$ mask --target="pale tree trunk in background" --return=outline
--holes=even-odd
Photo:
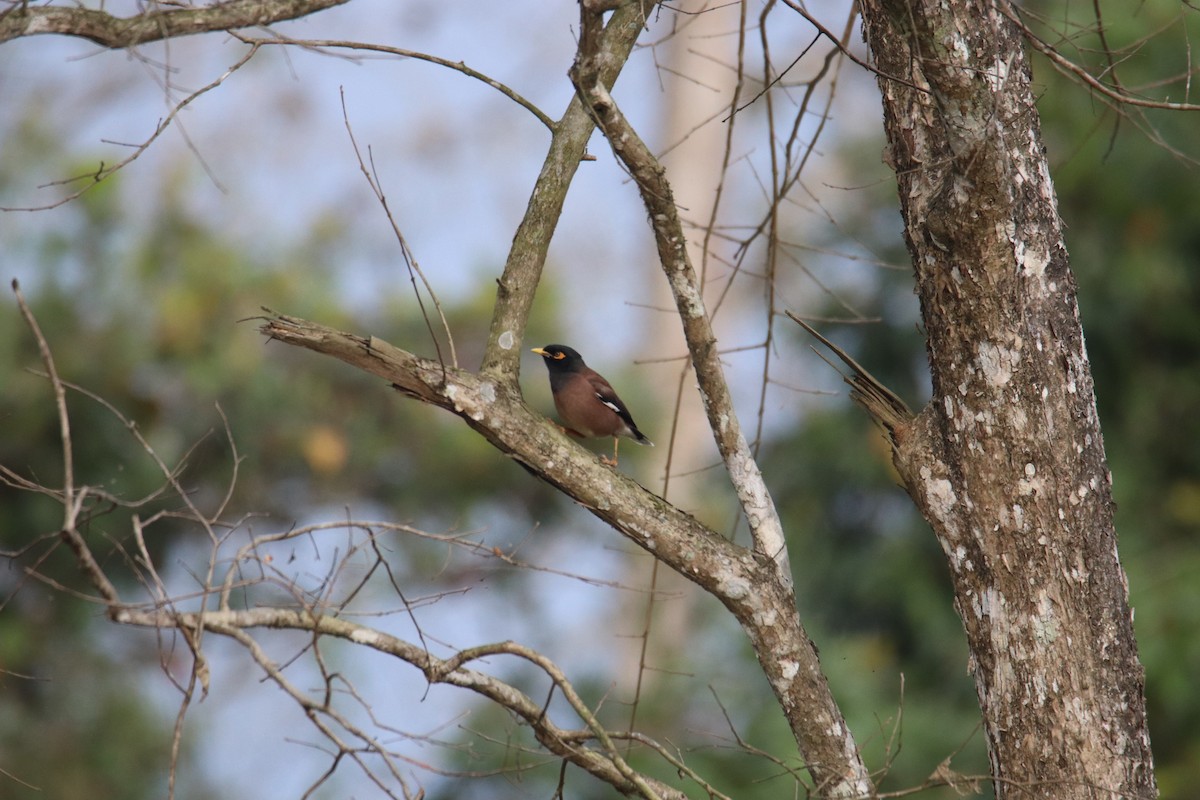
[[[1124,573],[1118,561],[1110,483],[1072,278],[1030,86],[1030,70],[1021,35],[995,4],[981,0],[900,3],[863,0],[864,32],[880,76],[891,165],[895,171],[928,341],[934,398],[914,422],[895,426],[895,462],[946,553],[966,633],[998,797],[1093,798],[1149,798],[1157,795],[1146,723],[1142,668],[1138,659]]]
[[[703,13],[676,16],[679,32],[663,41],[658,54],[666,69],[661,76],[669,89],[663,93],[662,146],[671,150],[661,157],[683,219],[696,227],[688,233],[686,245],[693,264],[702,272],[706,263],[704,232],[712,213],[721,179],[726,127],[719,121],[731,98],[736,75],[731,68],[737,57],[738,8],[735,4],[712,10],[718,3],[709,2],[689,10],[705,9]],[[718,458],[701,402],[693,390],[695,379],[688,367],[675,442],[675,474],[690,473],[715,463]],[[646,270],[654,306],[671,311],[654,315],[653,341],[668,343],[661,355],[684,355],[688,350],[673,308],[673,295],[657,269]],[[698,482],[703,488],[704,476],[672,479],[669,499],[690,509],[700,500],[696,492]],[[675,407],[677,384],[657,386],[661,409]],[[706,291],[705,300],[711,308],[716,298]],[[689,365],[685,357],[676,364],[680,371]]]
[[[691,3],[688,10],[705,12],[675,17],[679,30],[656,49],[657,61],[664,67],[659,76],[667,88],[661,95],[662,148],[672,148],[662,158],[684,219],[697,226],[707,226],[721,179],[726,127],[720,123],[721,109],[727,108],[736,75],[729,67],[735,62],[739,10],[735,4],[714,10],[713,3]],[[642,295],[661,313],[650,313],[644,340],[655,343],[653,354],[657,357],[680,356],[667,372],[674,378],[651,385],[656,407],[664,410],[655,440],[659,448],[667,447],[674,426],[670,481],[665,495],[674,505],[701,513],[727,510],[705,506],[703,487],[708,475],[703,469],[719,461],[702,404],[694,389],[696,383],[670,289],[656,263],[649,261],[641,267],[646,289]],[[648,658],[651,665],[669,667],[678,654],[686,652],[693,626],[690,621],[698,595],[688,590],[687,582],[675,573],[658,569],[652,641]],[[697,230],[689,234],[687,245],[693,264],[704,264],[704,232]],[[646,597],[630,595],[631,614],[644,615]],[[653,563],[639,554],[633,555],[649,574]],[[640,645],[642,638],[626,640],[632,645]],[[679,404],[677,419],[668,414]],[[706,301],[711,305],[716,299],[706,292]]]

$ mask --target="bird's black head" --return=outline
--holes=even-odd
[[[585,365],[580,354],[572,348],[564,345],[550,344],[540,348],[535,348],[531,351],[541,355],[551,373],[576,371]]]

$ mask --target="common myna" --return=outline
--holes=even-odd
[[[640,444],[653,446],[652,442],[641,433],[624,403],[606,379],[586,365],[578,352],[564,345],[552,344],[531,350],[542,357],[548,369],[551,389],[556,409],[568,432],[582,438],[613,436],[614,440],[614,453],[612,461],[601,455],[601,461],[614,467],[617,463],[619,437],[630,437]]]

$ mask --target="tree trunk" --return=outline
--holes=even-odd
[[[1030,87],[1030,68],[1019,31],[994,3],[985,0],[863,1],[864,32],[880,74],[890,164],[895,171],[925,327],[934,398],[915,420],[894,430],[895,463],[948,557],[959,612],[967,634],[997,797],[1103,798],[1156,796],[1143,690],[1125,578],[1117,556],[1111,488],[1071,273]]]

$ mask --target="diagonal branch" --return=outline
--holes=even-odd
[[[763,560],[718,534],[621,473],[600,464],[596,456],[561,433],[555,425],[525,403],[519,394],[488,378],[422,358],[373,337],[367,338],[338,331],[291,316],[275,315],[266,319],[260,331],[269,338],[329,355],[386,380],[404,394],[456,414],[502,452],[522,464],[530,473],[558,488],[627,537],[728,604],[740,605],[742,613],[751,613],[746,600],[735,600],[729,584],[760,580]]]
[[[802,627],[791,588],[778,579],[776,562],[735,544],[625,476],[601,464],[594,455],[563,435],[552,423],[525,404],[519,393],[489,378],[422,358],[382,341],[342,332],[294,317],[275,315],[266,318],[260,330],[268,338],[329,355],[386,380],[406,395],[456,414],[500,451],[522,464],[531,474],[552,485],[639,546],[719,600],[739,620],[788,718],[825,796],[866,796],[871,785],[853,740],[821,672],[816,650]]]
[[[248,63],[257,53],[259,49],[258,45],[252,45],[248,51],[211,82],[192,92],[186,97],[174,104],[169,113],[158,121],[153,132],[140,143],[133,147],[132,152],[117,163],[111,164],[100,163],[95,171],[52,182],[46,186],[53,186],[73,184],[84,182],[81,187],[64,195],[57,200],[41,206],[27,207],[0,207],[0,211],[32,211],[49,210],[73,201],[113,174],[129,165],[143,155],[160,136],[170,127],[186,108],[199,98],[222,84],[232,75]]]
[[[1048,59],[1057,71],[1080,82],[1095,91],[1118,104],[1143,108],[1162,109],[1176,111],[1200,111],[1200,105],[1186,102],[1173,102],[1165,100],[1156,100],[1131,94],[1114,78],[1114,85],[1110,86],[1092,75],[1086,68],[1063,55],[1057,48],[1037,35],[1025,22],[1019,9],[1007,1],[996,4],[997,9],[1020,30],[1022,34],[1032,47]]]
[[[214,5],[195,7],[179,7],[150,11],[124,18],[99,10],[78,7],[32,6],[25,2],[15,3],[0,16],[0,43],[25,36],[40,34],[56,34],[84,38],[109,49],[120,49],[155,41],[201,33],[267,25],[303,17],[344,3],[349,0],[229,0]]]
[[[576,86],[617,155],[637,183],[653,227],[660,259],[673,293],[696,374],[709,424],[750,526],[756,550],[776,562],[778,580],[790,587],[791,573],[781,523],[770,494],[740,428],[718,351],[715,334],[702,295],[702,288],[686,249],[686,237],[664,169],[628,122],[599,78],[600,52],[595,49],[600,15],[586,0],[581,5],[582,20],[579,55],[571,74]]]
[[[598,47],[603,0],[582,0],[578,57],[570,73],[577,90],[619,159],[636,182],[653,229],[661,263],[672,290],[711,429],[751,530],[756,554],[769,564],[746,591],[785,599],[775,607],[781,616],[765,619],[738,617],[786,714],[793,733],[817,785],[817,795],[831,797],[860,797],[873,795],[873,784],[850,732],[822,674],[816,652],[801,623],[793,599],[791,574],[782,526],[767,487],[738,422],[700,284],[688,254],[683,228],[665,170],[623,115],[606,87],[599,81],[600,55]],[[795,703],[801,694],[805,702]]]
[[[296,39],[276,34],[269,37],[254,37],[232,34],[243,43],[264,46],[278,46],[297,47],[314,52],[328,54],[329,50],[344,49],[396,56],[400,58],[424,61],[456,71],[483,83],[499,92],[530,112],[552,133],[555,129],[555,122],[533,103],[507,85],[469,66],[462,60],[454,61],[418,51],[393,46],[346,40],[322,39]]]

